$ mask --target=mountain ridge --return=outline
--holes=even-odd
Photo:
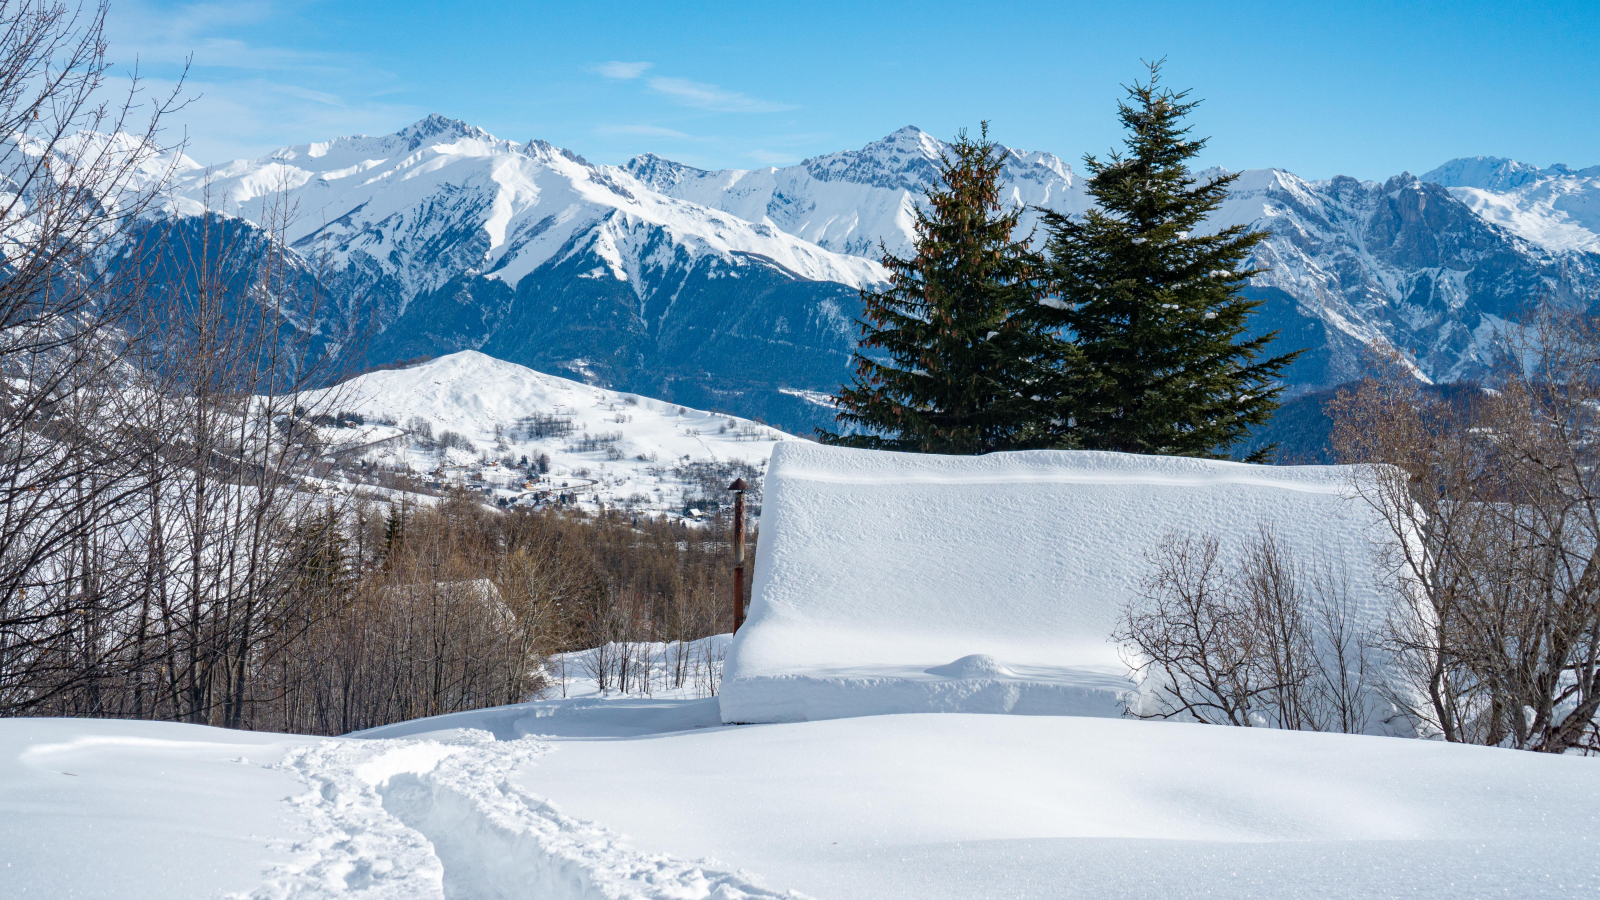
[[[212,197],[222,213],[264,222],[280,188],[306,213],[285,235],[297,252],[324,265],[328,290],[362,301],[376,337],[367,346],[367,363],[476,349],[525,365],[695,406],[769,418],[800,432],[831,423],[831,410],[803,398],[833,391],[848,375],[861,286],[881,280],[880,252],[906,253],[912,238],[912,211],[948,144],[910,125],[866,145],[778,168],[704,170],[645,153],[619,166],[598,165],[545,141],[508,142],[459,120],[432,115],[389,136],[348,136],[184,174],[172,209],[190,215]],[[1600,169],[1539,168],[1496,158],[1461,158],[1417,178],[1407,173],[1379,182],[1344,177],[1311,181],[1281,169],[1246,169],[1207,228],[1238,224],[1272,231],[1252,262],[1265,270],[1247,288],[1262,304],[1255,331],[1278,330],[1284,349],[1310,348],[1286,378],[1289,396],[1325,389],[1359,375],[1366,346],[1382,339],[1413,355],[1421,376],[1440,382],[1475,377],[1486,363],[1483,343],[1534,297],[1585,309],[1600,299],[1600,256],[1585,243],[1588,197],[1600,197]],[[1083,179],[1055,154],[1005,148],[1005,200],[1026,207],[1022,229],[1036,229],[1039,207],[1076,215],[1090,206]]]
[[[1493,222],[1548,250],[1600,253],[1600,164],[1577,170],[1560,163],[1544,168],[1500,157],[1469,157],[1452,160],[1423,175],[1422,180],[1438,183],[1485,220]]]

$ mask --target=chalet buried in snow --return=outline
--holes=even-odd
[[[776,445],[769,470],[749,618],[731,647],[720,697],[722,721],[743,723],[797,721],[895,713],[951,712],[1118,716],[1140,693],[1129,666],[1111,637],[1119,614],[1151,570],[1149,551],[1171,534],[1211,535],[1234,550],[1267,529],[1294,555],[1333,561],[1345,573],[1354,607],[1365,617],[1380,615],[1375,547],[1384,537],[1368,504],[1353,496],[1352,467],[1277,467],[1187,458],[1076,451],[1037,451],[954,457],[853,450],[795,442]]]

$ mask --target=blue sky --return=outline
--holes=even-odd
[[[190,54],[189,93],[199,98],[173,119],[173,137],[186,130],[191,156],[208,164],[344,134],[392,132],[433,111],[465,120],[510,140],[540,137],[599,162],[617,163],[645,150],[707,168],[777,165],[863,144],[910,123],[945,138],[986,118],[1003,144],[1058,153],[1072,162],[1116,143],[1115,101],[1146,59],[1167,57],[1166,80],[1205,101],[1193,117],[1198,133],[1212,137],[1203,162],[1235,168],[1279,166],[1309,177],[1383,178],[1407,169],[1417,174],[1455,156],[1498,155],[1538,164],[1600,165],[1600,3],[1166,3],[842,3],[821,0],[793,3],[537,3],[275,0],[212,3],[112,0],[111,53],[122,72],[136,61],[153,88],[170,81]]]

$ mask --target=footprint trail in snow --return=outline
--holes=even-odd
[[[603,826],[571,817],[511,782],[513,772],[549,751],[549,745],[532,738],[497,743],[487,731],[462,731],[445,740],[331,740],[291,750],[280,765],[302,778],[310,790],[290,800],[309,834],[289,847],[293,860],[274,867],[247,900],[318,900],[336,897],[358,900],[507,900],[511,898],[635,900],[803,900],[804,894],[761,888],[747,873],[723,870],[669,855],[640,853]]]

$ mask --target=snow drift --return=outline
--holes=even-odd
[[[1374,900],[1378,898],[1571,898],[1593,895],[1599,886],[1600,766],[1593,760],[1418,740],[1071,717],[910,715],[716,729],[611,740],[556,739],[551,752],[511,776],[529,793],[546,798],[570,816],[596,820],[628,836],[640,852],[715,858],[724,867],[757,873],[772,885],[824,900]]]
[[[782,722],[908,712],[965,712],[1119,716],[1136,685],[1109,634],[1149,570],[1148,552],[1170,534],[1215,535],[1227,550],[1270,528],[1279,544],[1296,556],[1332,564],[1344,574],[1354,607],[1368,617],[1379,613],[1375,545],[1383,536],[1369,507],[1353,495],[1350,467],[1273,467],[1194,459],[1077,451],[1031,451],[962,458],[852,450],[796,442],[776,445],[768,474],[749,619],[731,645],[719,701],[723,722]]]
[[[1566,898],[1594,896],[1600,884],[1600,769],[1593,760],[1426,741],[1082,718],[951,715],[890,716],[733,728],[675,713],[669,701],[590,699],[548,703],[568,707],[556,716],[508,706],[407,723],[414,736],[338,739],[232,731],[177,723],[17,718],[0,720],[0,897],[156,899],[222,897],[254,900],[474,900],[536,896],[553,900],[858,900],[1210,898]],[[523,721],[567,737],[526,737]]]

